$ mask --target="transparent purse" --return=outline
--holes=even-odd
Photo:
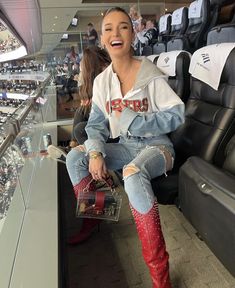
[[[120,193],[116,190],[112,180],[104,180],[105,184],[105,187],[98,188],[94,191],[89,191],[90,184],[95,180],[92,179],[84,189],[83,192],[79,193],[78,197],[77,202],[76,216],[83,218],[91,218],[107,220],[114,221],[118,221],[119,219],[120,212],[122,201],[122,197]]]

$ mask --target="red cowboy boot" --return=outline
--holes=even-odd
[[[156,200],[154,204],[149,213],[142,214],[137,211],[132,207],[131,208],[132,213],[136,224],[138,235],[142,245],[142,251],[143,257],[150,271],[151,278],[153,283],[153,288],[171,288],[169,276],[169,267],[168,260],[169,256],[166,250],[165,242],[163,237],[158,210],[158,205]]]
[[[79,244],[87,240],[91,235],[94,230],[94,228],[102,221],[98,219],[94,219],[84,218],[81,230],[75,235],[69,238],[68,243],[68,244],[73,245]],[[76,199],[80,197],[82,193],[86,194],[86,192],[89,193],[89,191],[93,191],[97,190],[95,185],[93,180],[92,182],[92,177],[90,174],[84,178],[76,185],[73,188],[75,195]]]
[[[81,243],[87,240],[92,234],[93,233],[96,226],[99,225],[102,220],[98,219],[94,219],[84,218],[83,221],[82,227],[80,231],[75,235],[69,238],[68,243],[68,244],[72,245],[76,245]]]

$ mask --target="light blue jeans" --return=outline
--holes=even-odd
[[[105,143],[105,151],[106,155],[105,160],[106,165],[109,170],[119,170],[126,167],[127,165],[131,164],[135,165],[138,171],[124,178],[124,188],[128,196],[130,203],[135,210],[142,214],[147,213],[153,206],[155,199],[151,184],[151,179],[166,173],[166,160],[163,151],[166,150],[174,157],[174,151],[172,145],[156,145],[156,141],[143,138],[134,139],[130,138],[122,138],[120,143]],[[79,183],[85,177],[89,174],[88,168],[89,164],[89,159],[85,152],[73,148],[68,154],[66,158],[66,166],[73,186]]]

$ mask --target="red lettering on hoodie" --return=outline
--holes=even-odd
[[[111,105],[110,104],[108,100],[106,103],[106,110],[109,114],[109,107],[111,106],[111,111],[121,111],[120,103],[122,102],[124,106],[136,112],[147,112],[148,110],[148,100],[149,99],[145,98],[141,100],[138,99],[134,100],[121,99],[117,99],[111,100]]]

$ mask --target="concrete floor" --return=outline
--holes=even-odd
[[[65,246],[65,258],[67,269],[67,281],[66,288],[152,288],[148,271],[142,258],[140,244],[137,236],[135,226],[129,208],[126,196],[120,184],[119,188],[123,196],[123,203],[121,211],[120,219],[118,223],[108,222],[103,222],[100,226],[100,232],[96,231],[88,241],[78,246]],[[206,244],[197,237],[194,229],[188,222],[180,211],[174,206],[160,206],[161,221],[164,234],[167,245],[167,249],[170,255],[170,273],[173,288],[235,288],[235,279],[223,266],[206,245]],[[59,168],[60,181],[62,196],[64,203],[64,211],[65,239],[77,232],[81,224],[81,219],[75,218],[75,198],[72,192],[72,188],[66,172],[65,166],[62,163]]]

